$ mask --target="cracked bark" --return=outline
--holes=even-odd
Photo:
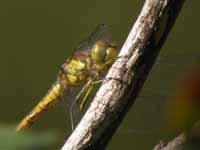
[[[129,109],[134,103],[155,61],[157,56],[167,37],[181,9],[184,0],[146,0],[142,10],[128,36],[119,54],[119,56],[109,71],[105,79],[82,119],[74,131],[66,141],[61,150],[70,150],[74,149],[78,150],[87,149],[101,149],[105,149],[106,145],[107,145]]]

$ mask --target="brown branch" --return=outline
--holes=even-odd
[[[162,142],[155,146],[153,150],[179,150],[183,144],[187,141],[186,134],[183,133],[181,134],[175,138],[171,141],[167,143],[168,144]]]
[[[90,106],[80,122],[74,131],[68,139],[62,148],[62,150],[83,149],[104,149],[120,124],[129,109],[134,102],[144,83],[166,38],[174,23],[182,5],[184,0],[146,0],[142,10],[128,37],[121,50],[118,58],[109,71],[104,82],[98,91]]]

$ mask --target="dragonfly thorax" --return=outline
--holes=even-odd
[[[86,81],[89,75],[88,70],[88,58],[85,58],[87,57],[80,59],[77,55],[73,55],[75,56],[70,59],[69,59],[62,65],[59,77],[59,79],[61,82],[65,82],[64,84],[72,85],[73,86],[77,86],[81,84]]]

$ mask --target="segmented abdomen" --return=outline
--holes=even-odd
[[[47,110],[51,107],[58,101],[60,100],[60,85],[61,84],[57,83],[52,86],[52,87],[48,92],[42,99],[33,109],[20,123],[17,127],[16,130],[19,131],[31,126],[35,121],[36,120],[37,120],[42,113],[43,112]]]

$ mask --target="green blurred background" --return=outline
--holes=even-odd
[[[88,36],[98,24],[104,23],[110,25],[113,39],[117,42],[120,48],[126,38],[128,33],[137,17],[140,11],[144,1],[118,0],[100,0],[69,1],[59,0],[60,1],[45,0],[41,1],[37,0],[32,1],[22,0],[10,0],[8,1],[0,1],[0,66],[1,70],[0,79],[0,98],[1,102],[0,109],[0,118],[1,124],[16,124],[40,99],[44,95],[55,80],[60,66],[70,54],[76,45]],[[164,137],[165,133],[161,130],[163,119],[163,110],[165,102],[173,92],[176,80],[186,71],[188,67],[199,63],[200,52],[199,39],[200,30],[199,28],[200,24],[198,11],[200,2],[194,0],[186,2],[172,31],[162,50],[161,54],[149,77],[141,94],[136,103],[132,108],[119,129],[108,146],[108,150],[119,150],[125,147],[127,149],[138,149],[143,150],[150,149]],[[60,147],[65,139],[60,137],[66,137],[71,133],[70,128],[69,117],[61,106],[57,106],[48,113],[44,115],[40,121],[32,127],[36,131],[53,130],[61,134],[56,147]]]

